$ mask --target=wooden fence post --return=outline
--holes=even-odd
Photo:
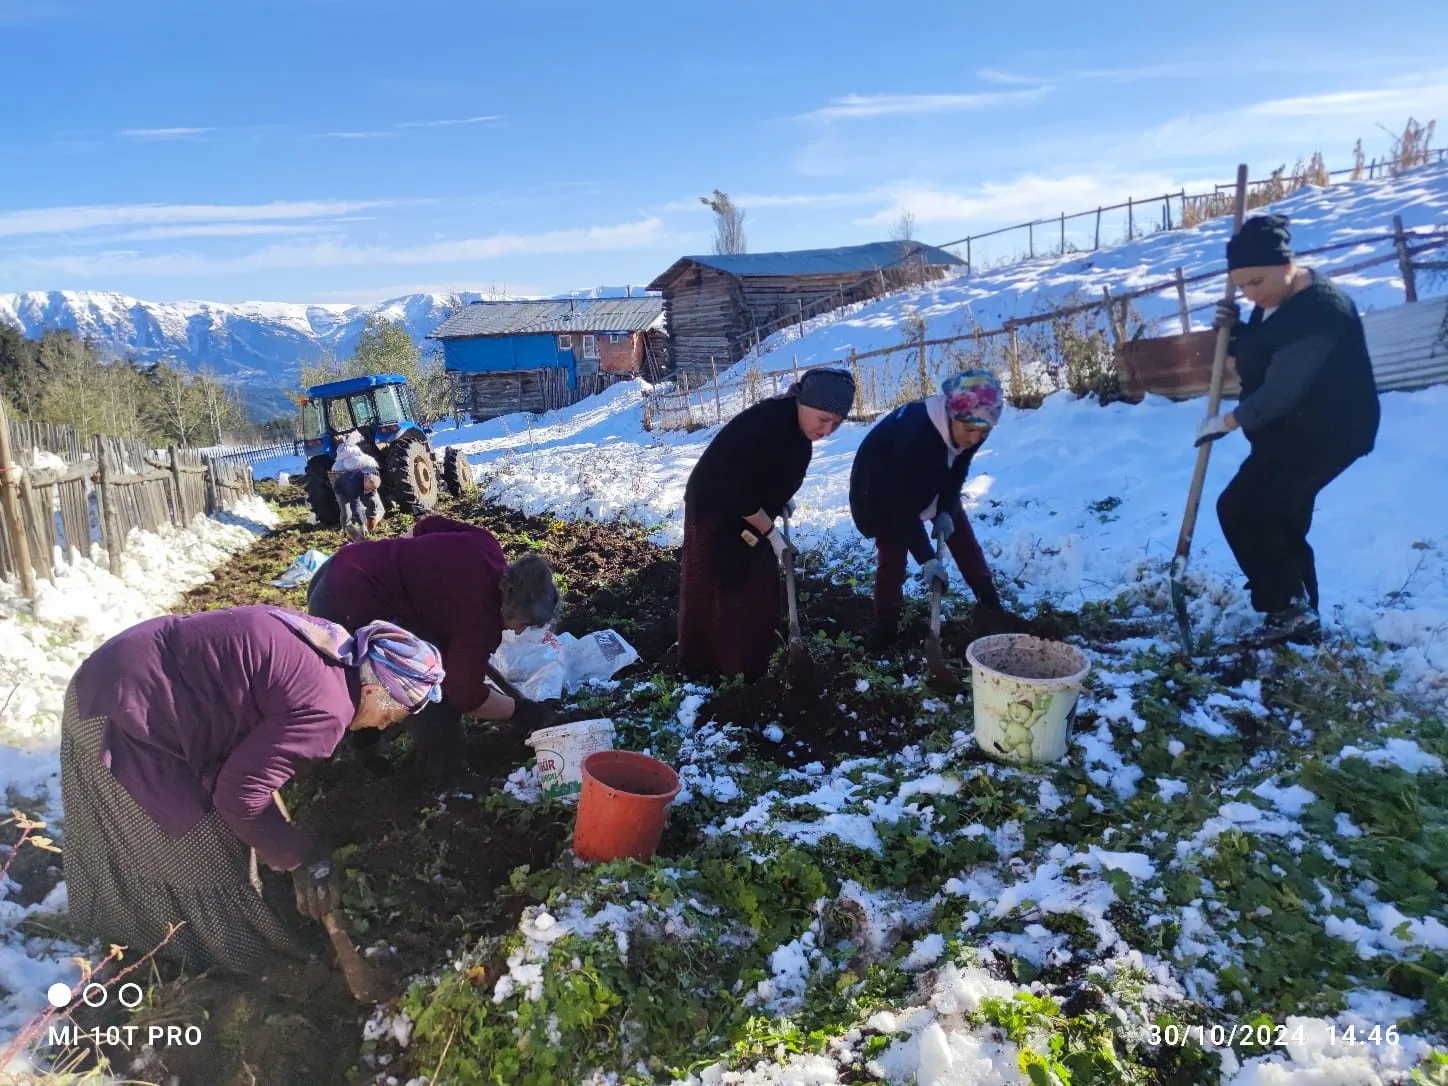
[[[797,385],[800,380],[797,359],[797,355],[792,355],[792,361],[793,383]]]
[[[1023,378],[1020,364],[1018,334],[1018,328],[1012,321],[1009,325],[1010,339],[1010,356],[1011,398],[1014,406],[1019,406],[1023,391]]]
[[[967,258],[966,262],[967,270],[967,276],[973,273],[972,258],[972,254],[971,237],[966,237]]]
[[[4,407],[0,403],[0,498],[8,525],[11,546],[15,559],[23,594],[28,599],[34,599],[37,592],[36,581],[18,495],[19,486],[15,476],[9,426]]]
[[[716,424],[722,424],[722,408],[720,394],[717,368],[714,356],[711,356],[711,369],[716,409]]]
[[[1415,273],[1407,243],[1401,216],[1395,214],[1393,221],[1396,248],[1407,302],[1412,303],[1417,301]]]
[[[772,396],[776,397],[779,395],[778,382],[778,371],[771,371],[772,391]]]
[[[184,527],[189,522],[182,483],[182,478],[177,447],[173,444],[167,447],[173,484],[174,510],[177,526]]]
[[[114,503],[117,497],[109,482],[111,470],[105,440],[98,436],[93,440],[98,468],[96,479],[97,496],[100,515],[103,542],[107,552],[109,572],[119,577],[121,571],[121,551],[124,541],[120,534]]]
[[[1063,256],[1066,251],[1066,245],[1065,226],[1066,216],[1063,210],[1060,216],[1060,252]]]
[[[1134,235],[1134,212],[1132,199],[1129,195],[1127,204],[1128,210],[1128,230],[1127,241],[1133,240]]]
[[[801,299],[797,299],[798,321],[799,338],[803,338],[803,325],[804,321],[803,304]]]
[[[1100,243],[1100,235],[1102,208],[1098,206],[1095,223],[1095,237],[1093,245],[1093,251],[1099,249]]]
[[[1123,335],[1117,324],[1116,307],[1108,286],[1103,286],[1102,291],[1106,316],[1109,323],[1114,347],[1119,350],[1122,345]]]
[[[1191,319],[1187,299],[1186,284],[1182,267],[1178,266],[1175,270],[1175,275],[1182,334],[1191,332]]]
[[[1028,223],[1028,248],[1029,256],[1032,260],[1034,256],[1033,223]]]

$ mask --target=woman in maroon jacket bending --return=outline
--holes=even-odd
[[[853,406],[856,385],[848,371],[814,369],[782,395],[751,406],[726,424],[711,442],[690,474],[685,493],[685,516],[678,628],[680,669],[696,677],[741,675],[750,682],[764,675],[776,646],[779,615],[779,564],[787,547],[774,521],[793,508],[793,497],[805,477],[814,443],[836,431]]]
[[[517,632],[550,622],[557,608],[558,593],[550,567],[542,557],[531,553],[509,565],[495,536],[478,526],[435,515],[418,519],[409,537],[348,543],[318,570],[308,589],[308,612],[350,628],[368,621],[385,620],[417,633],[440,648],[447,673],[442,701],[425,709],[409,725],[429,774],[444,778],[467,770],[463,715],[485,720],[516,720],[523,726],[542,722],[536,705],[520,705],[487,682],[487,667],[505,628]],[[357,745],[370,746],[380,738],[379,733],[358,733]]]
[[[436,648],[389,623],[373,623],[351,634],[335,624],[275,608],[256,606],[153,619],[129,628],[101,645],[78,669],[66,694],[61,739],[61,779],[65,817],[64,866],[71,915],[88,935],[144,953],[165,940],[172,925],[182,924],[160,953],[193,967],[252,973],[275,954],[304,955],[297,933],[264,897],[255,861],[292,873],[297,910],[317,920],[337,905],[328,852],[288,821],[273,796],[307,762],[329,757],[346,731],[386,728],[439,699],[443,669]]]

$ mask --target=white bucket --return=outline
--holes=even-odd
[[[967,657],[972,669],[975,735],[979,747],[991,756],[1022,763],[1059,762],[1065,755],[1070,722],[1091,663],[1084,652],[1070,645],[1016,633],[979,638],[968,647]]]
[[[537,768],[543,793],[551,797],[577,795],[582,789],[581,765],[584,758],[593,752],[613,749],[614,725],[610,719],[595,719],[554,726],[531,733],[525,742],[534,749]]]

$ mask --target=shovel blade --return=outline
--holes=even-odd
[[[1192,629],[1188,610],[1188,597],[1185,584],[1178,578],[1173,577],[1171,581],[1171,595],[1173,612],[1183,652],[1190,657],[1192,651],[1193,643]]]
[[[945,663],[943,651],[938,636],[933,636],[926,641],[925,655],[930,674],[930,684],[936,689],[944,693],[956,694],[963,691],[964,685]]]

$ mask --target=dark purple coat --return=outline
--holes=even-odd
[[[332,754],[355,714],[357,683],[353,670],[326,659],[265,607],[255,606],[152,619],[131,627],[104,643],[82,663],[73,680],[81,718],[107,717],[101,755],[120,784],[170,837],[182,837],[214,807],[233,831],[273,868],[287,870],[301,862],[310,845],[307,836],[284,818],[271,796],[306,763]]]

